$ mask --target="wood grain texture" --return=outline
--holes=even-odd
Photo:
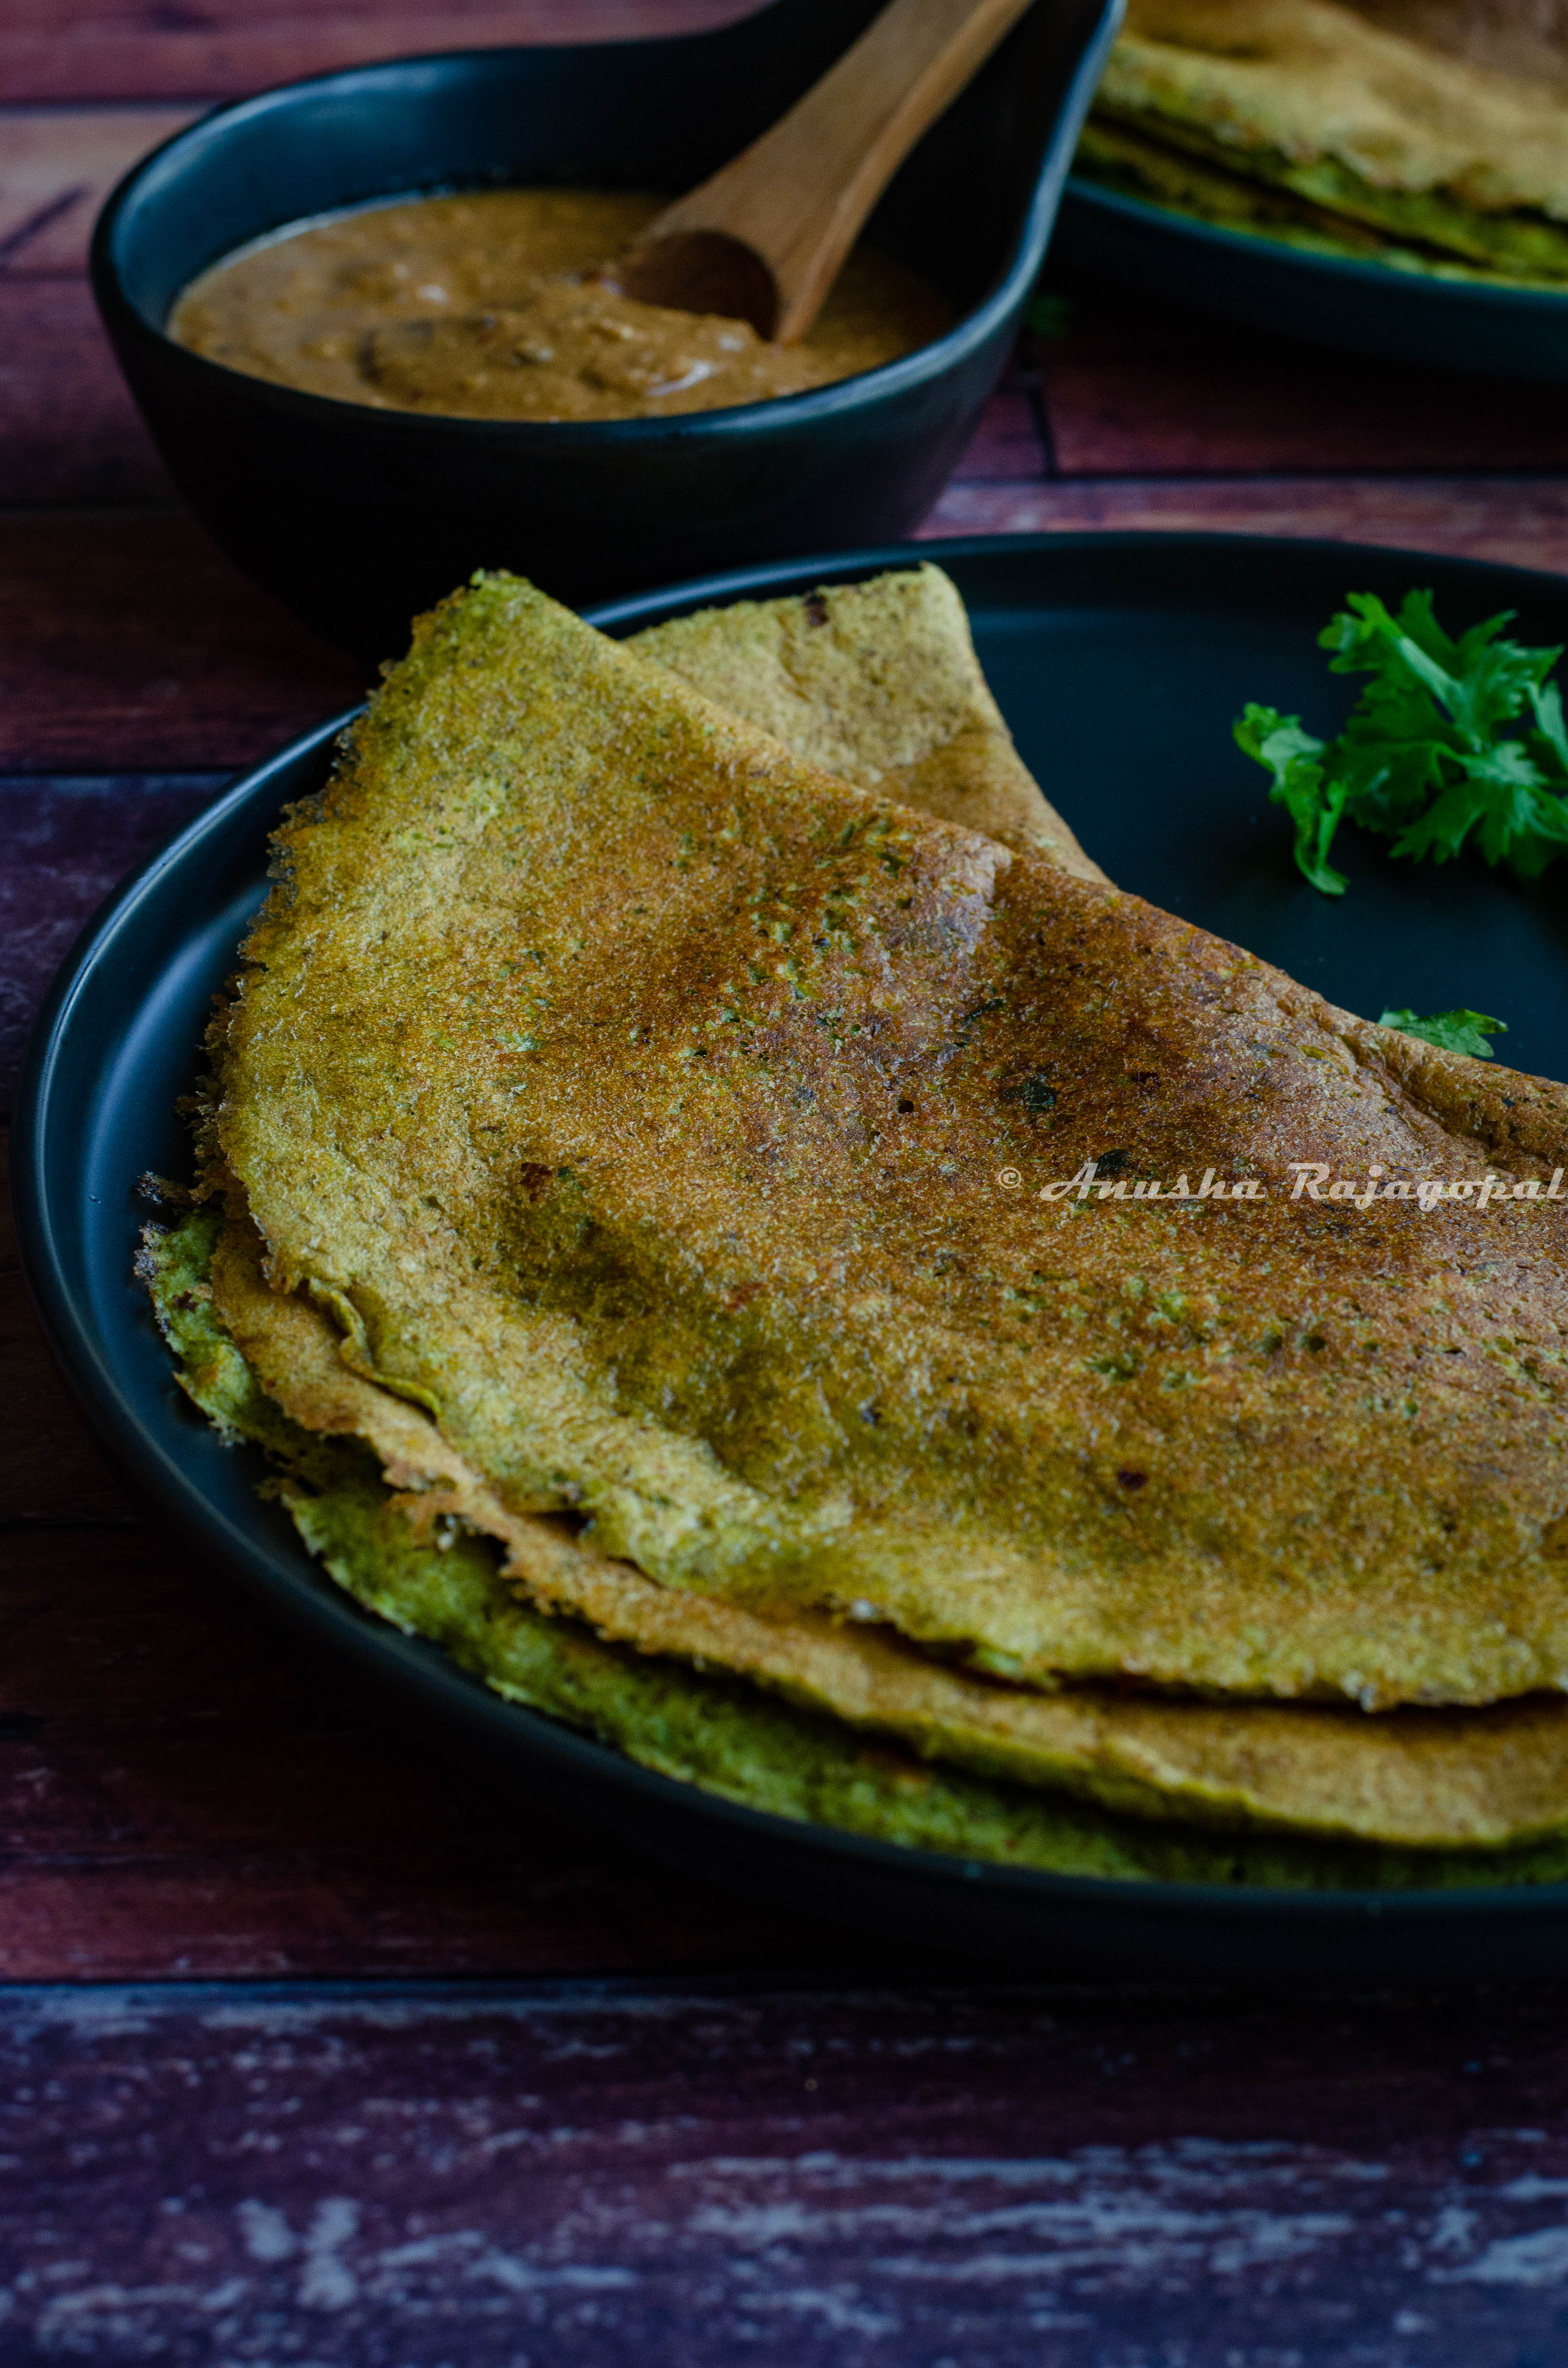
[[[316,10],[301,5],[249,7],[244,0],[203,0],[199,6],[167,6],[147,0],[10,0],[0,26],[0,100],[16,103],[144,102],[221,100],[291,79],[370,60],[461,48],[636,39],[709,29],[752,12],[744,0],[447,0],[439,10],[396,0],[344,0]]]
[[[228,778],[223,773],[189,776],[101,776],[74,779],[0,778],[0,1114],[8,1113],[21,1054],[37,1007],[79,930],[117,883],[205,804]]]
[[[12,1531],[33,1527],[57,1529],[131,1527],[142,1519],[140,1508],[90,1438],[48,1352],[32,1309],[12,1241],[5,1193],[0,1189],[0,1230],[6,1237],[0,1255],[0,1366],[8,1400],[23,1410],[20,1420],[6,1423],[0,1436],[0,1558],[9,1554]],[[95,1535],[81,1551],[112,1560],[113,1542]]]
[[[35,275],[84,271],[93,222],[108,191],[131,165],[192,119],[192,108],[165,108],[0,109],[0,276]]]
[[[0,505],[172,504],[173,488],[114,359],[85,279],[78,276],[8,276],[0,271]]]
[[[1460,476],[1058,480],[1020,485],[956,481],[946,490],[921,532],[927,537],[979,533],[1074,531],[1202,531],[1321,538],[1446,552],[1561,572],[1568,567],[1568,474],[1532,477]]]
[[[18,2202],[0,2227],[0,2359],[298,2362],[308,2368],[730,2368],[738,2358],[830,2368],[1550,2368],[1568,2354],[1568,2060],[1555,1998],[1272,2007],[996,1991],[853,1992],[879,1952],[661,1874],[572,1823],[569,1805],[449,1762],[302,1652],[140,1508],[97,1454],[51,1370],[0,1234],[0,1357],[16,1417],[0,1437],[0,1980],[461,1975],[442,1996],[0,1998],[0,2097]],[[193,106],[355,60],[481,42],[617,38],[707,28],[746,12],[735,0],[335,1],[324,10],[234,0],[11,0],[1,25],[0,193],[0,1064],[72,932],[117,875],[238,768],[359,695],[365,676],[246,584],[177,507],[102,342],[79,274],[87,217],[113,173]],[[1351,362],[1082,292],[1067,338],[1040,343],[994,403],[928,532],[1186,528],[1342,537],[1568,567],[1568,430],[1558,397]],[[703,1987],[476,1996],[483,1978],[687,1969]],[[738,1991],[722,1972],[816,1967],[826,1986],[794,1996]]]
[[[22,1276],[8,1188],[8,1132],[0,1124],[0,1367],[8,1407],[18,1411],[0,1427],[0,1557],[11,1534],[35,1525],[128,1525],[141,1519],[139,1511],[87,1434],[46,1350]]]
[[[452,1757],[440,1740],[341,1677],[146,1511],[101,1456],[53,1368],[23,1286],[6,1194],[0,1134],[0,1367],[15,1417],[0,1427],[0,1984],[17,1980],[569,1973],[647,1967],[885,1964],[891,1953],[856,1936],[770,1914],[633,1857],[573,1819],[570,1803]],[[0,2360],[12,2356],[0,2309]]]
[[[0,2066],[15,2187],[5,2213],[7,2361],[309,2362],[312,2368],[630,2368],[648,2361],[705,2368],[1554,2368],[1568,2348],[1568,2055],[1555,1997],[1283,2004],[1002,1988],[692,1988],[668,1984],[427,1993],[17,1992],[0,2003]]]
[[[954,472],[954,484],[979,483],[1021,485],[1044,478],[1049,465],[1040,416],[1038,389],[1028,376],[1011,371],[986,407],[976,432]]]
[[[0,1528],[0,1979],[581,1972],[646,1966],[869,1963],[887,1955],[869,1943],[762,1911],[631,1857],[579,1824],[556,1793],[450,1759],[418,1722],[398,1721],[239,1596],[231,1583],[119,1493],[88,1468],[74,1520],[16,1520]],[[58,1393],[40,1395],[30,1436],[47,1456],[52,1426],[77,1422]],[[52,1457],[57,1473],[86,1466],[79,1440]]]
[[[0,512],[0,771],[200,770],[245,765],[364,694],[368,669],[328,648],[244,578],[184,513]]]

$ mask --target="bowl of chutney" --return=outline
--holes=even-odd
[[[115,189],[97,223],[92,257],[94,293],[126,377],[177,488],[233,560],[330,639],[369,657],[401,651],[410,618],[481,567],[508,566],[577,606],[681,576],[908,534],[937,499],[1002,370],[1046,247],[1076,138],[1119,15],[1119,0],[1038,0],[892,177],[813,333],[798,347],[767,347],[746,324],[625,306],[579,279],[595,244],[619,243],[671,196],[695,186],[783,114],[871,21],[879,0],[778,0],[718,32],[639,41],[476,51],[375,63],[297,82],[216,110],[151,154]]]

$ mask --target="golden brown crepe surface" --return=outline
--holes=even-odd
[[[976,658],[963,604],[949,576],[931,564],[857,585],[824,587],[805,595],[708,609],[634,635],[628,646],[674,671],[725,710],[769,733],[809,764],[862,789],[876,791],[1024,851],[1034,851],[1083,878],[1106,879],[1023,766]]]
[[[743,1676],[804,1705],[901,1738],[928,1757],[985,1774],[1059,1787],[1134,1814],[1260,1825],[1418,1847],[1500,1847],[1568,1829],[1568,1702],[1541,1697],[1489,1710],[1381,1714],[1285,1705],[1214,1705],[1072,1688],[1049,1696],[975,1679],[919,1656],[890,1633],[806,1613],[780,1621],[684,1589],[661,1588],[565,1530],[558,1517],[513,1514],[450,1447],[429,1417],[343,1366],[334,1326],[301,1297],[267,1289],[253,1225],[232,1220],[220,1239],[210,1275],[216,1312],[254,1372],[290,1418],[313,1432],[358,1436],[371,1446],[417,1537],[440,1536],[453,1519],[498,1539],[528,1601],[585,1618],[607,1640]]]
[[[826,778],[513,580],[491,578],[424,621],[326,795],[280,835],[289,877],[253,935],[242,996],[218,1038],[221,1145],[268,1242],[274,1280],[334,1309],[351,1360],[437,1411],[443,1434],[514,1514],[567,1508],[592,1517],[594,1544],[654,1578],[757,1609],[851,1609],[1010,1678],[1113,1675],[1232,1692],[1478,1704],[1565,1679],[1562,1207],[1292,1204],[1277,1191],[1291,1159],[1403,1175],[1550,1174],[1565,1136],[1563,1089],[1452,1056],[1341,1015],[1254,959],[1133,899]],[[1269,1179],[1276,1197],[1244,1202],[1036,1200],[1091,1155],[1123,1185],[1187,1169]]]

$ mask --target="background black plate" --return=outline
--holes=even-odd
[[[1324,1896],[1058,1878],[901,1850],[730,1806],[490,1695],[436,1650],[361,1613],[306,1556],[286,1518],[255,1495],[259,1458],[226,1450],[179,1394],[132,1269],[142,1172],[189,1172],[175,1098],[188,1089],[210,1000],[264,891],[265,839],[282,803],[320,785],[341,717],[240,781],[119,891],[68,959],[40,1018],[23,1077],[17,1187],[25,1261],[50,1338],[86,1412],[119,1463],[243,1580],[411,1709],[496,1757],[502,1778],[593,1814],[672,1862],[887,1931],[1051,1968],[1304,1981],[1561,1972],[1568,1967],[1568,1885],[1496,1892]],[[1265,777],[1233,748],[1229,724],[1247,696],[1301,710],[1311,725],[1331,727],[1356,687],[1329,677],[1312,636],[1346,591],[1431,586],[1450,629],[1509,606],[1532,641],[1568,641],[1568,583],[1519,571],[1342,545],[1206,537],[1062,536],[903,545],[710,579],[601,610],[597,620],[618,634],[725,598],[847,580],[928,556],[940,560],[964,592],[985,670],[1045,791],[1118,882],[1245,944],[1352,1008],[1376,1015],[1386,1000],[1431,1010],[1466,1002],[1508,1018],[1520,1062],[1560,1073],[1568,1010],[1568,901],[1554,880],[1527,891],[1470,864],[1426,873],[1355,848],[1348,896],[1327,905],[1295,876],[1285,819],[1265,801]]]
[[[1176,304],[1187,304],[1284,336],[1456,370],[1568,384],[1568,294],[1439,279],[1379,264],[1311,253],[1263,236],[1221,228],[1074,176],[1064,191],[1051,255],[1051,266],[1095,276]]]

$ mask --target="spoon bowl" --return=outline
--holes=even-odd
[[[765,258],[742,239],[716,230],[688,230],[651,237],[605,268],[598,276],[619,293],[641,302],[702,314],[716,314],[746,321],[766,340],[775,337],[780,311],[779,291],[774,271]]]

